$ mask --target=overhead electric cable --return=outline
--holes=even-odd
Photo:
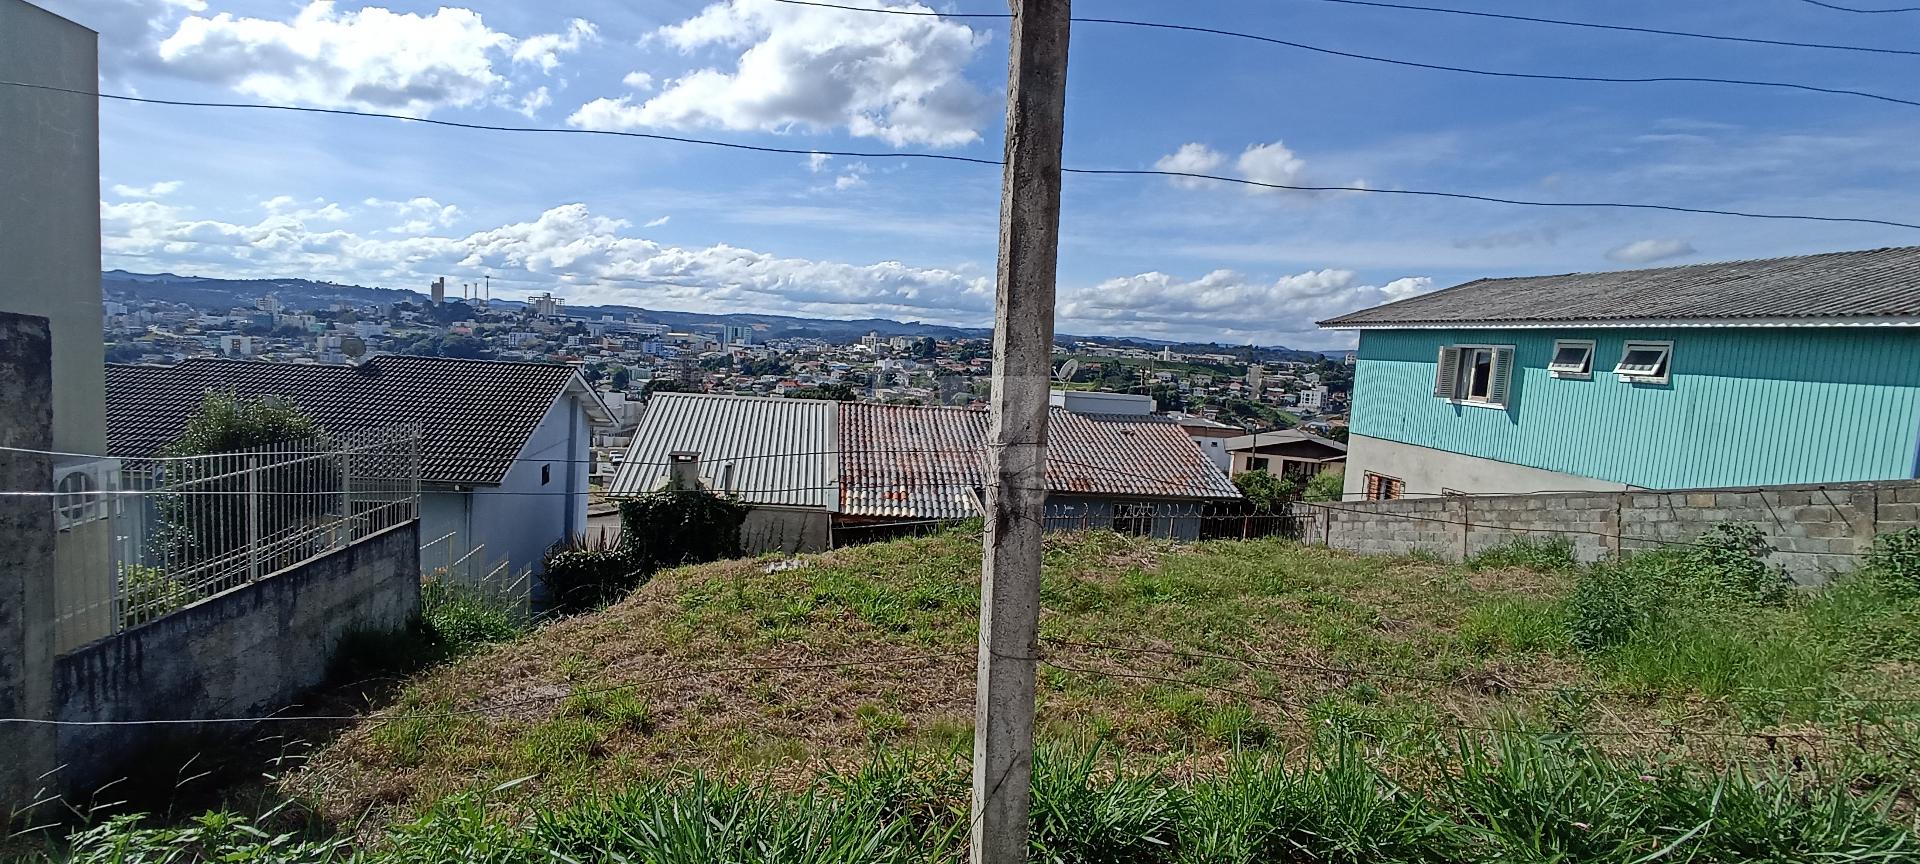
[[[469,130],[528,133],[616,136],[775,154],[808,155],[816,154],[870,159],[905,158],[945,161],[999,167],[1001,160],[910,151],[854,151],[775,147],[642,132],[572,128],[513,126],[462,122],[367,111],[268,104],[175,100],[104,93],[0,79],[0,85],[72,94],[124,102],[179,107],[285,111],[400,121]],[[1193,172],[1141,169],[1105,169],[1062,167],[1063,173],[1100,176],[1156,176],[1205,180],[1277,190],[1439,198],[1532,207],[1633,209],[1756,219],[1862,224],[1920,230],[1920,224],[1875,218],[1787,214],[1630,202],[1569,202],[1541,201],[1446,191],[1270,183],[1241,178]]]

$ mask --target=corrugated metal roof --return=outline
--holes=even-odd
[[[1320,445],[1333,451],[1344,452],[1348,449],[1346,444],[1317,436],[1295,429],[1285,429],[1238,436],[1227,439],[1225,443],[1226,450],[1233,451],[1251,449],[1257,445],[1263,449],[1271,445],[1307,442]]]
[[[987,483],[986,449],[988,414],[978,410],[848,403],[840,406],[841,512],[849,515],[933,519],[959,518],[976,514],[974,491]],[[1054,409],[1050,416],[1047,487],[1053,493],[1124,497],[1239,498],[1239,492],[1175,420],[1147,415],[1089,415]]]
[[[1570,321],[1727,319],[1920,317],[1920,247],[1903,247],[1756,260],[1620,271],[1479,280],[1319,322],[1329,328],[1408,325],[1480,324]]]
[[[698,452],[703,482],[711,489],[732,492],[750,504],[832,508],[838,503],[836,458],[835,401],[700,394],[658,393],[651,397],[608,493],[612,496],[630,496],[656,491],[667,484],[669,455],[676,452]]]

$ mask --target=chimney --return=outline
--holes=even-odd
[[[672,490],[696,490],[700,488],[700,453],[683,451],[670,453],[669,459],[668,488]]]

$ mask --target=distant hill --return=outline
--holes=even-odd
[[[372,305],[402,302],[425,303],[429,295],[418,291],[347,285],[296,278],[230,279],[108,270],[102,273],[102,286],[106,296],[136,301],[149,300],[182,303],[219,313],[238,306],[250,306],[260,297],[273,293],[287,309],[327,308],[336,303]],[[845,320],[757,314],[717,314],[658,310],[622,305],[568,306],[568,312],[593,318],[606,314],[631,317],[681,330],[689,328],[711,330],[727,325],[755,327],[757,339],[816,338],[835,343],[851,342],[873,331],[887,337],[988,338],[990,328],[965,328],[879,318]],[[1176,343],[1135,338],[1057,334],[1060,341],[1084,340],[1156,351],[1166,346],[1182,352],[1234,354],[1267,361],[1319,359],[1322,353],[1275,347],[1232,346],[1197,343]],[[494,300],[495,305],[516,309],[526,304],[519,300]]]

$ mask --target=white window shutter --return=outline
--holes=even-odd
[[[1455,395],[1458,372],[1459,350],[1450,346],[1444,346],[1439,349],[1434,386],[1434,396],[1444,399],[1454,399]]]
[[[1494,350],[1488,398],[1489,402],[1503,406],[1507,406],[1513,362],[1513,349],[1504,347]]]

